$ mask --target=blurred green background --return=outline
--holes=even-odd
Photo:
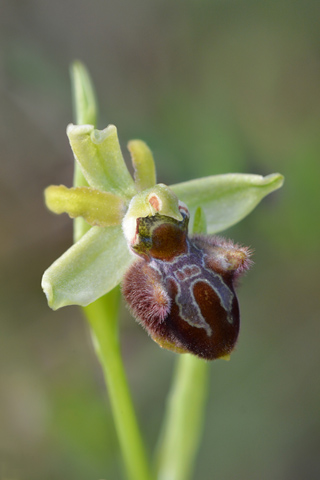
[[[88,330],[77,307],[51,312],[40,289],[41,274],[72,242],[72,226],[68,216],[52,216],[43,205],[43,189],[49,184],[72,184],[73,162],[65,131],[72,118],[69,64],[76,58],[87,64],[95,83],[101,110],[99,129],[113,122],[118,128],[123,151],[130,138],[142,138],[152,147],[157,164],[159,181],[169,184],[211,174],[233,172],[266,174],[279,171],[287,177],[284,188],[265,199],[251,215],[224,235],[253,248],[255,265],[238,290],[243,320],[240,340],[230,362],[218,361],[211,364],[211,381],[203,441],[193,478],[204,480],[295,480],[320,478],[319,286],[320,140],[320,6],[319,0],[211,1],[126,0],[94,1],[2,0],[0,38],[0,251],[1,273],[0,298],[1,311],[0,340],[0,480],[119,480],[123,475],[111,414],[100,368],[95,359]],[[121,323],[123,352],[141,426],[150,452],[156,443],[176,355],[159,349],[130,317],[124,305]]]

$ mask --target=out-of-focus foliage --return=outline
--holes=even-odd
[[[263,201],[257,210],[225,234],[255,249],[255,264],[239,292],[242,314],[242,327],[239,343],[231,362],[215,362],[211,369],[212,381],[207,420],[195,478],[285,480],[319,477],[320,418],[319,409],[319,273],[320,83],[320,3],[312,0],[246,1],[117,1],[18,2],[6,0],[1,8],[0,51],[0,189],[1,211],[0,260],[1,264],[0,407],[0,474],[5,478],[44,480],[103,478],[119,480],[121,471],[115,436],[102,379],[79,309],[71,307],[54,313],[48,309],[40,287],[41,272],[71,244],[71,223],[67,216],[55,217],[46,211],[41,197],[47,184],[72,183],[73,163],[64,129],[72,120],[69,63],[77,57],[86,63],[97,87],[101,114],[99,129],[111,122],[119,127],[121,145],[131,138],[142,138],[152,148],[158,168],[158,181],[170,184],[208,175],[232,172],[266,174],[278,170],[287,178],[284,188]],[[175,355],[154,346],[123,308],[122,326],[123,350],[142,427],[151,451],[156,440]]]

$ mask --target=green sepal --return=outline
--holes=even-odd
[[[104,192],[88,187],[77,187],[69,188],[62,185],[58,186],[50,186],[45,189],[45,198],[46,206],[53,212],[57,214],[66,213],[72,218],[82,217],[92,226],[98,226],[103,227],[116,225],[120,225],[125,211],[125,204],[122,198],[108,192]]]
[[[261,200],[267,195],[282,186],[284,179],[281,174],[276,173],[264,177],[259,175],[239,174],[229,174],[212,176],[177,184],[170,186],[179,199],[187,204],[192,215],[199,206],[203,208],[207,221],[207,230],[209,234],[218,232],[226,229],[241,220],[252,211]]]
[[[69,305],[77,305],[86,306],[114,288],[121,280],[125,272],[134,259],[129,251],[120,226],[104,227],[106,228],[93,227],[75,244],[71,247],[45,271],[42,280],[42,287],[47,297],[49,306],[54,310]]]
[[[138,140],[131,140],[128,144],[128,149],[130,153],[132,162],[134,169],[134,177],[137,190],[140,191],[150,188],[156,184],[156,171],[153,156],[151,151],[144,141]]]
[[[137,191],[133,180],[125,164],[120,147],[116,128],[113,124],[102,130],[97,130],[91,125],[76,125],[70,124],[67,129],[67,133],[75,158],[79,163],[84,176],[90,186],[101,191],[105,191],[130,199]]]

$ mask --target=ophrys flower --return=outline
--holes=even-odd
[[[112,125],[101,131],[90,125],[69,125],[67,131],[71,147],[88,185],[81,187],[50,186],[46,191],[47,207],[56,213],[68,212],[71,217],[83,217],[90,229],[44,273],[42,285],[52,309],[74,304],[86,306],[119,284],[128,270],[124,284],[124,292],[134,314],[144,325],[152,336],[161,346],[181,352],[187,351],[209,359],[228,355],[237,340],[239,320],[238,304],[234,291],[234,280],[248,265],[248,250],[211,235],[227,228],[243,218],[268,194],[282,185],[283,177],[279,174],[265,176],[241,174],[229,174],[207,177],[169,186],[156,183],[155,167],[151,151],[143,141],[133,140],[128,145],[134,169],[133,179],[125,164],[119,144],[116,127]],[[190,216],[192,230],[198,230],[195,211],[206,218],[207,235],[189,239],[187,230]],[[145,295],[145,302],[139,300],[143,291]],[[141,260],[133,264],[138,254]],[[145,318],[151,319],[147,327]],[[146,308],[149,301],[150,311]]]

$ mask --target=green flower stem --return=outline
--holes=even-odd
[[[120,289],[117,287],[87,306],[83,310],[91,326],[94,345],[102,367],[108,391],[116,429],[127,473],[128,480],[151,480],[151,476],[147,462],[143,444],[137,422],[122,360],[118,332],[118,325],[120,294]],[[74,61],[71,70],[74,103],[74,114],[77,125],[87,124],[96,125],[97,119],[97,106],[93,86],[89,74],[83,64]],[[91,227],[80,217],[74,220],[74,242],[78,241]],[[88,185],[77,162],[75,162],[74,185],[78,187]]]
[[[73,101],[73,115],[77,124],[89,124],[96,125],[97,123],[98,110],[94,88],[88,71],[82,63],[78,61],[74,61],[71,66],[70,70]],[[79,217],[74,220],[74,228],[73,232],[74,242],[77,242],[90,228],[90,226],[83,218]],[[79,166],[75,160],[73,186],[89,186]]]
[[[76,243],[91,227],[82,217],[78,217],[74,219],[73,236],[74,243]],[[81,187],[82,186],[88,186],[88,184],[84,177],[78,164],[75,161],[74,168],[74,174],[73,185]]]
[[[157,457],[157,480],[187,480],[191,478],[193,466],[200,441],[207,395],[208,377],[209,366],[207,362],[194,356],[187,354],[183,354],[178,357],[173,383],[173,387],[168,402],[164,426]]]
[[[103,369],[118,437],[127,473],[128,480],[151,480],[152,477],[148,465],[130,394],[122,360],[118,335],[118,315],[120,295],[120,290],[118,287],[83,309],[88,319],[92,329],[95,348]]]

